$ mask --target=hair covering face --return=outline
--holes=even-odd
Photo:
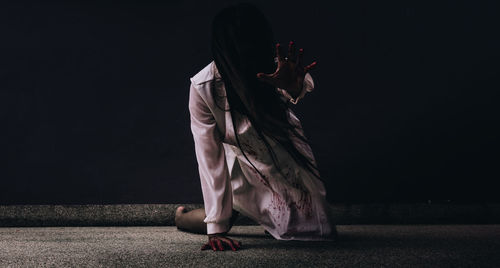
[[[273,73],[276,68],[274,57],[275,50],[273,32],[270,24],[263,13],[254,4],[242,3],[222,9],[214,18],[212,24],[212,52],[215,64],[225,85],[227,99],[231,113],[237,112],[247,117],[268,149],[274,163],[281,172],[278,161],[272,148],[263,134],[284,146],[296,161],[308,169],[317,177],[321,179],[313,169],[318,170],[316,166],[297,150],[290,136],[294,135],[306,143],[306,138],[297,131],[297,126],[291,124],[288,119],[288,104],[282,101],[278,92],[273,86],[258,80],[256,76],[258,72]],[[236,128],[235,121],[232,125]],[[239,145],[238,135],[236,139]]]

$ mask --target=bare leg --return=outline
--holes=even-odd
[[[175,224],[179,230],[195,233],[202,234],[207,234],[207,230],[206,223],[202,221],[204,220],[206,216],[204,208],[195,209],[187,212],[184,206],[180,206],[176,209],[175,220]],[[230,220],[230,228],[232,227],[239,214],[236,210],[233,210],[232,216]]]
[[[206,216],[205,213],[204,208],[196,209],[187,212],[183,206],[179,206],[176,210],[175,219],[175,224],[179,230],[195,233],[203,234],[207,234],[207,229],[206,225],[203,221]]]

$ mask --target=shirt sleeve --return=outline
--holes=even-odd
[[[223,136],[217,127],[215,119],[208,106],[194,86],[191,84],[189,96],[189,106],[191,125],[191,130],[194,138],[196,158],[197,158],[199,172],[206,216],[203,222],[207,223],[207,234],[227,232],[229,228],[229,220],[232,214],[232,192],[229,175],[228,167],[226,161],[224,146],[222,142]]]
[[[304,81],[302,91],[296,99],[293,99],[292,97],[286,90],[278,88],[278,91],[287,99],[292,103],[296,105],[299,101],[299,100],[303,98],[307,92],[311,92],[314,88],[314,82],[311,75],[308,73],[305,74]]]

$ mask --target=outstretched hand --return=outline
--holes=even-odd
[[[201,250],[211,249],[214,251],[221,250],[219,251],[224,251],[225,247],[228,246],[234,251],[235,251],[241,248],[241,243],[238,241],[229,238],[225,236],[225,232],[221,234],[212,234],[208,235],[208,242],[202,246]]]
[[[257,78],[262,81],[270,84],[278,88],[285,89],[295,99],[301,92],[305,75],[310,70],[315,67],[317,63],[316,61],[304,67],[302,66],[303,58],[303,48],[299,49],[298,57],[296,57],[294,44],[292,40],[289,44],[287,57],[283,57],[280,52],[280,44],[276,44],[276,54],[278,61],[278,65],[276,70],[273,74],[257,73]]]

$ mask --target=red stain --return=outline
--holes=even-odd
[[[295,166],[291,165],[285,165],[283,170],[284,180],[281,179],[281,175],[278,175],[281,182],[277,181],[275,183],[283,183],[283,190],[278,192],[271,186],[270,181],[266,175],[259,172],[252,167],[251,169],[255,177],[259,178],[259,182],[265,186],[270,190],[272,195],[270,204],[268,206],[269,211],[272,216],[277,222],[277,226],[281,226],[280,222],[282,223],[287,220],[285,215],[292,209],[298,212],[299,217],[311,218],[313,215],[313,211],[312,196],[300,175]],[[243,150],[258,161],[263,160],[258,157],[266,155],[267,151],[262,144],[262,139],[252,131],[247,134],[251,136],[241,138],[241,145]],[[255,145],[254,140],[261,141],[261,143]],[[298,229],[290,229],[290,231],[298,232]]]

